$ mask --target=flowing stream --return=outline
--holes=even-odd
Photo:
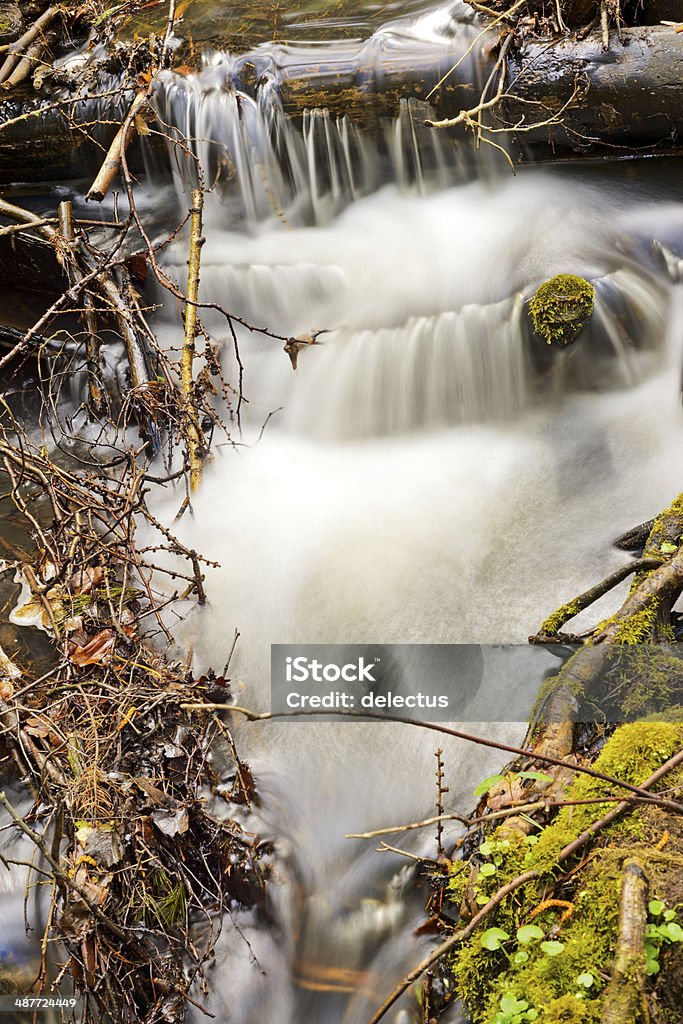
[[[619,531],[649,517],[681,489],[679,397],[681,294],[670,281],[683,221],[681,203],[666,166],[530,169],[519,174],[423,128],[423,108],[405,102],[397,120],[385,123],[380,139],[320,111],[309,112],[299,128],[285,120],[266,77],[256,98],[241,93],[234,59],[214,53],[201,76],[169,76],[157,99],[166,120],[191,137],[208,180],[220,179],[208,206],[201,298],[287,337],[326,332],[299,352],[296,372],[278,340],[237,328],[245,401],[233,400],[232,444],[222,446],[179,533],[222,567],[208,572],[209,605],[175,627],[182,646],[192,645],[197,668],[223,667],[235,627],[241,634],[230,672],[240,705],[267,709],[271,643],[523,643],[547,613],[624,561],[610,544]],[[435,805],[435,736],[404,725],[277,723],[242,726],[238,745],[256,773],[261,802],[247,825],[275,845],[270,925],[236,911],[223,933],[209,1003],[220,1019],[241,1024],[360,1024],[432,941],[413,934],[422,920],[410,862],[345,834],[429,817]],[[576,272],[595,282],[596,307],[591,326],[575,347],[555,355],[530,336],[524,303],[542,281],[559,272]],[[449,806],[467,812],[476,782],[501,765],[501,755],[443,738]],[[503,704],[489,709],[470,730],[515,743],[525,733]],[[232,340],[224,317],[208,312],[204,322],[223,345],[225,372],[239,390]],[[402,849],[435,855],[435,837],[431,830],[392,839]],[[175,164],[174,188],[184,204],[194,178],[183,156]],[[453,10],[415,19],[415,38],[437,31]],[[186,243],[167,254],[168,265],[182,280]],[[414,1019],[411,1000],[403,1000],[388,1017],[397,1024]],[[549,653],[535,662],[532,691],[555,661]],[[174,495],[163,510],[170,519],[179,502]]]
[[[664,507],[681,488],[679,385],[683,315],[680,287],[672,282],[683,235],[683,196],[672,167],[647,163],[525,169],[514,178],[504,160],[426,130],[423,105],[407,103],[377,136],[316,109],[298,127],[285,119],[277,101],[277,76],[264,75],[257,96],[241,91],[233,57],[214,52],[201,75],[167,77],[155,99],[166,121],[188,136],[209,182],[219,181],[207,204],[200,298],[286,337],[325,331],[299,351],[296,372],[278,340],[237,327],[244,399],[226,318],[208,310],[203,322],[223,346],[223,368],[234,390],[229,442],[222,444],[178,533],[222,567],[207,572],[208,605],[173,625],[180,649],[192,646],[197,669],[223,668],[236,628],[241,634],[229,671],[239,703],[260,710],[268,708],[271,643],[524,643],[547,613],[625,560],[610,544],[616,535]],[[274,845],[269,922],[235,908],[224,927],[205,1005],[229,1024],[364,1024],[373,1009],[433,941],[413,933],[424,920],[410,861],[345,834],[422,819],[435,812],[435,735],[399,724],[272,723],[240,726],[237,745],[255,773],[261,803],[246,820],[247,827]],[[542,281],[561,271],[581,274],[595,282],[597,306],[590,326],[574,347],[556,354],[530,335],[524,303]],[[467,813],[477,781],[499,768],[505,756],[442,736],[449,807]],[[378,32],[374,45],[409,45],[453,35],[453,6]],[[467,728],[507,742],[521,742],[525,729],[502,702]],[[171,186],[150,176],[148,199],[172,192],[183,209],[196,174],[178,154]],[[396,835],[391,842],[410,852],[436,854],[432,829]],[[166,265],[182,281],[188,243],[182,238],[166,252]],[[414,1002],[406,998],[386,1018],[394,1024],[413,1022]],[[545,653],[534,661],[533,691],[555,661]],[[177,346],[177,320],[159,322],[161,342]],[[171,522],[180,499],[170,494],[158,511]],[[459,23],[464,45],[473,31],[466,20]],[[590,613],[591,620],[614,601],[614,594]]]

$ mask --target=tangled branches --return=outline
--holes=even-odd
[[[188,1002],[201,1001],[204,968],[212,954],[226,906],[259,904],[263,891],[259,851],[233,819],[217,811],[222,799],[243,806],[253,798],[253,782],[222,722],[206,714],[189,714],[183,706],[225,698],[228,684],[222,676],[194,679],[188,667],[172,660],[173,637],[163,613],[178,602],[205,602],[202,555],[184,545],[155,517],[148,504],[149,490],[176,481],[187,490],[177,515],[186,514],[217,429],[230,441],[229,420],[238,426],[243,393],[223,378],[218,349],[201,322],[199,294],[202,188],[193,196],[190,273],[187,290],[161,267],[158,253],[181,233],[185,221],[160,241],[151,241],[136,204],[136,184],[125,154],[133,132],[142,133],[150,82],[166,61],[176,6],[171,1],[165,38],[149,48],[150,64],[115,138],[113,166],[105,166],[90,196],[104,194],[120,173],[128,199],[128,217],[99,223],[77,215],[70,201],[62,201],[54,215],[42,216],[0,199],[6,233],[39,241],[54,260],[53,273],[63,286],[58,296],[27,331],[4,330],[0,371],[17,373],[30,359],[38,376],[39,426],[22,422],[14,387],[5,386],[0,415],[0,469],[7,501],[20,518],[28,552],[15,551],[4,565],[21,585],[21,596],[10,617],[14,625],[40,627],[51,638],[52,658],[47,672],[17,666],[0,651],[0,749],[4,763],[14,763],[34,802],[28,813],[20,812],[5,792],[0,797],[6,818],[34,848],[26,885],[47,885],[50,894],[43,928],[42,961],[33,992],[59,991],[68,981],[80,996],[79,1020],[182,1022]],[[161,348],[148,319],[152,311],[137,289],[149,270],[177,304],[179,346]],[[226,745],[228,769],[220,779],[210,767],[215,746]],[[229,326],[239,366],[239,351],[230,313],[220,309]],[[145,545],[137,539],[144,525]]]
[[[189,989],[211,951],[225,902],[236,899],[247,905],[259,899],[260,877],[256,851],[237,825],[210,815],[198,795],[214,776],[207,761],[217,726],[187,715],[180,705],[225,691],[223,680],[195,682],[186,669],[152,650],[146,637],[151,617],[165,630],[152,577],[161,547],[188,561],[188,572],[174,568],[171,575],[184,588],[170,597],[202,596],[201,559],[164,532],[157,549],[140,553],[134,542],[137,519],[157,522],[145,508],[145,476],[129,456],[105,479],[99,472],[75,473],[52,462],[47,453],[16,429],[12,439],[6,428],[0,441],[0,456],[11,499],[33,533],[38,553],[33,565],[19,560],[13,566],[24,589],[12,621],[40,625],[53,639],[56,661],[48,673],[31,681],[4,657],[0,681],[0,720],[2,740],[35,796],[34,809],[22,818],[2,794],[0,802],[37,848],[36,871],[47,872],[53,888],[45,933],[60,939],[66,951],[62,969],[84,995],[82,1020],[97,1020],[105,1011],[114,1020],[182,1020]],[[234,800],[240,804],[251,799],[247,768],[235,762]],[[45,959],[35,990],[48,985]],[[231,761],[236,756],[228,733],[224,733]],[[202,919],[205,923],[201,942],[196,933]]]

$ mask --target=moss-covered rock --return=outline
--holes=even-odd
[[[592,285],[582,277],[569,274],[560,274],[547,281],[538,288],[530,303],[529,312],[534,330],[539,335],[545,339],[548,344],[554,344],[563,347],[571,344],[591,316],[594,305],[594,290]]]

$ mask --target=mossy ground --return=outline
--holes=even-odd
[[[500,1016],[500,1000],[511,995],[537,1011],[540,1024],[599,1024],[606,986],[609,981],[617,936],[622,869],[624,858],[636,855],[642,859],[650,884],[650,894],[674,908],[683,902],[683,819],[654,806],[641,807],[617,820],[574,860],[558,866],[558,852],[613,807],[613,802],[564,807],[551,823],[531,837],[516,836],[501,825],[486,841],[509,841],[494,875],[477,878],[477,889],[488,896],[525,870],[535,869],[541,877],[509,896],[463,946],[452,955],[451,966],[459,996],[463,998],[475,1024],[528,1019]],[[640,722],[621,726],[607,742],[594,767],[636,786],[681,748],[683,724]],[[648,997],[663,1023],[676,1020],[676,1004],[683,975],[683,953],[673,946],[662,963],[662,973],[649,983]],[[515,939],[516,930],[532,918],[547,939],[564,945],[560,954],[545,954],[538,942],[522,947]],[[589,800],[612,792],[609,784],[585,775],[577,777],[567,795],[567,800]],[[448,887],[452,901],[459,906],[467,891],[471,865],[455,864]],[[512,936],[501,949],[490,951],[481,946],[481,934],[494,925]],[[678,770],[661,783],[668,788],[683,783],[683,770]],[[533,913],[547,899],[566,901],[561,906],[551,905],[539,913]],[[588,974],[594,980],[587,988],[576,980]],[[524,962],[514,962],[519,951],[530,954]]]

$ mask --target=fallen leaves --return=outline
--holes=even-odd
[[[83,667],[104,662],[109,659],[116,643],[116,637],[112,629],[107,628],[96,634],[89,642],[82,646],[77,646],[70,654],[70,660],[78,666]]]

